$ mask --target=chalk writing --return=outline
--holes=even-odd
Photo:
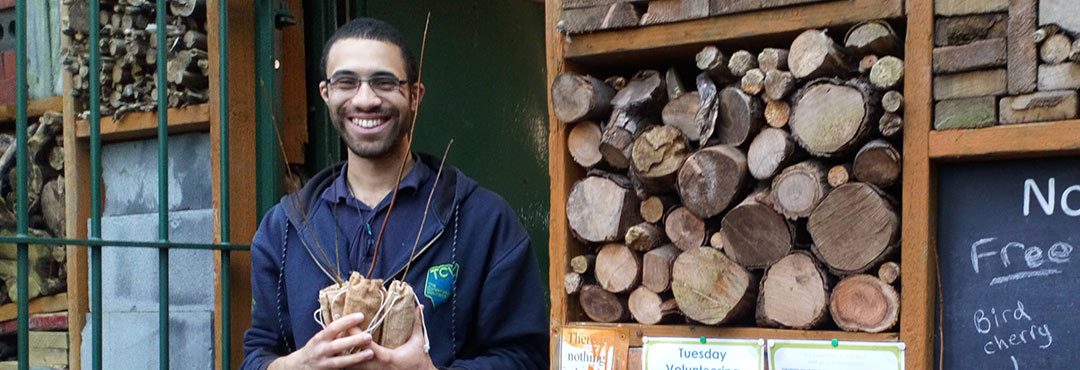
[[[970,256],[973,269],[976,274],[980,273],[980,262],[984,259],[993,264],[992,257],[996,256],[1000,257],[1000,265],[1003,269],[1007,269],[1015,263],[1010,255],[1022,258],[1027,271],[1012,272],[992,278],[989,284],[991,286],[1013,281],[1030,278],[1050,276],[1062,273],[1058,268],[1043,267],[1060,265],[1070,262],[1070,256],[1073,250],[1073,246],[1065,242],[1057,242],[1053,244],[1044,252],[1040,246],[1028,246],[1022,243],[1016,242],[999,243],[995,244],[996,238],[982,238],[971,244],[971,251]]]
[[[1053,215],[1055,210],[1055,183],[1056,179],[1052,176],[1047,182],[1047,192],[1044,194],[1033,179],[1027,179],[1024,183],[1024,195],[1023,216],[1029,216],[1032,197],[1034,196],[1047,216]],[[1074,208],[1070,207],[1069,198],[1071,194],[1077,193],[1080,198],[1080,184],[1070,186],[1061,193],[1060,202],[1060,207],[1065,214],[1073,217],[1080,216],[1080,208]]]

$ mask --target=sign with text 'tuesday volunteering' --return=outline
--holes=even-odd
[[[644,337],[642,353],[643,370],[764,370],[764,340],[759,339],[753,340],[693,338]]]

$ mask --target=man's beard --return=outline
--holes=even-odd
[[[370,159],[379,159],[387,156],[400,150],[405,141],[405,139],[412,124],[411,114],[397,114],[389,133],[386,137],[378,141],[363,141],[350,139],[344,126],[350,124],[343,121],[344,114],[339,114],[338,123],[333,125],[349,150],[355,155],[361,158]]]

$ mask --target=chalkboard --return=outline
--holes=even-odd
[[[940,261],[943,301],[942,337],[944,369],[1015,370],[1042,369],[1080,369],[1080,252],[1074,249],[1080,247],[1080,158],[1061,158],[939,165],[937,208],[937,245]]]

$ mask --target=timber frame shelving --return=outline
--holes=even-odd
[[[28,117],[38,117],[49,111],[61,112],[63,107],[63,98],[60,96],[56,96],[39,99],[29,101],[27,112]],[[14,122],[16,118],[16,108],[14,104],[8,104],[6,105],[0,105],[0,121],[4,126],[14,130]]]
[[[100,133],[103,141],[110,141],[156,137],[158,116],[155,110],[150,112],[134,112],[126,114],[119,119],[103,116],[100,122]],[[198,131],[208,131],[210,126],[210,103],[178,108],[169,108],[168,113],[168,124],[170,134]],[[84,120],[76,121],[76,136],[81,139],[89,138],[89,123]]]
[[[549,102],[549,171],[551,182],[550,237],[551,353],[555,354],[560,327],[581,325],[629,328],[631,347],[641,346],[641,337],[653,335],[694,337],[711,336],[738,338],[825,339],[904,342],[906,368],[916,370],[937,369],[935,340],[938,294],[936,247],[936,164],[947,162],[1080,155],[1080,119],[1017,125],[1006,125],[980,129],[933,131],[932,66],[934,0],[845,0],[721,16],[683,22],[565,37],[556,30],[562,0],[546,2],[546,20],[548,67],[548,86],[560,72],[625,71],[628,65],[644,65],[674,58],[690,58],[704,45],[730,46],[751,38],[756,41],[791,40],[800,29],[829,28],[833,32],[864,20],[891,19],[905,25],[904,113],[901,258],[901,312],[898,332],[877,334],[779,329],[676,325],[606,324],[586,323],[578,303],[562,293],[562,281],[570,257],[584,252],[584,246],[570,236],[566,215],[566,199],[574,182],[585,174],[567,154],[566,140],[569,126],[556,118]]]
[[[930,69],[932,20],[932,3],[927,0],[853,0],[828,2],[720,16],[682,22],[566,37],[555,30],[563,1],[546,2],[546,22],[548,66],[548,85],[561,72],[624,71],[631,65],[654,65],[677,57],[688,61],[704,45],[732,46],[751,40],[768,44],[791,41],[801,30],[815,28],[843,33],[850,26],[866,20],[889,19],[895,24],[906,25],[905,60],[905,108],[903,185],[901,267],[901,310],[899,330],[876,334],[833,331],[685,325],[600,324],[587,322],[578,303],[562,293],[562,282],[570,257],[584,252],[584,246],[570,235],[566,212],[566,200],[573,183],[585,175],[567,154],[566,140],[570,127],[555,117],[549,98],[549,173],[551,181],[550,237],[551,345],[551,353],[558,353],[556,346],[560,329],[565,326],[617,327],[629,329],[631,347],[640,347],[642,336],[661,336],[841,340],[892,342],[901,341],[906,345],[906,362],[909,369],[930,369],[933,358],[932,335],[934,317],[933,305],[936,289],[930,244],[930,170],[927,139],[948,140],[959,133],[935,133],[931,135]],[[983,148],[983,143],[975,135],[968,142],[972,148]]]

